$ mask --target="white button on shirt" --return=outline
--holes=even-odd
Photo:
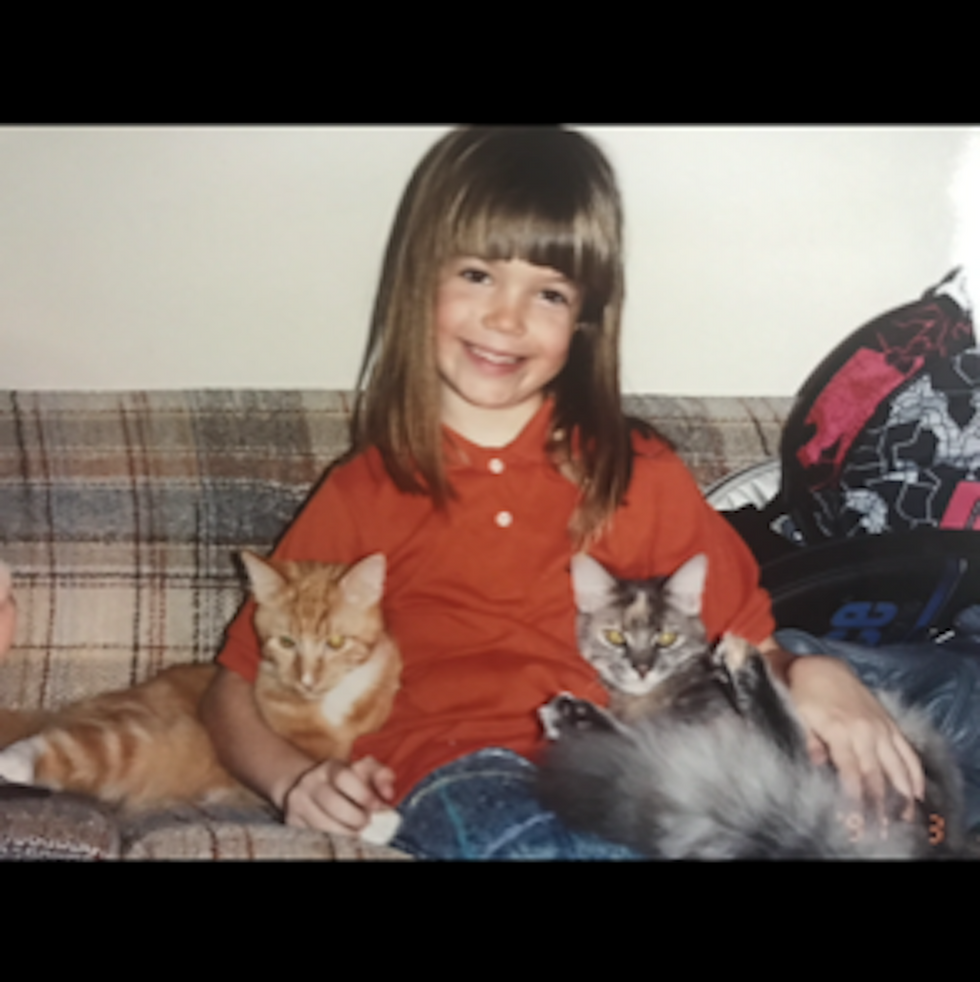
[[[494,522],[501,528],[508,528],[513,522],[513,515],[507,511],[500,511],[495,517]]]
[[[488,467],[491,472],[495,474],[501,474],[505,468],[504,462],[498,458],[491,458],[488,463]]]

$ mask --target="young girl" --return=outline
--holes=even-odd
[[[531,792],[534,757],[543,740],[536,710],[561,690],[604,704],[605,692],[576,649],[569,563],[574,550],[585,549],[621,577],[665,576],[698,551],[710,558],[703,615],[712,636],[730,630],[761,646],[795,697],[816,757],[831,758],[852,793],[881,797],[886,780],[908,796],[922,796],[922,768],[893,723],[844,663],[822,656],[794,659],[772,641],[773,622],[751,553],[704,500],[679,458],[643,424],[623,417],[617,357],[623,289],[621,207],[612,168],[591,140],[563,129],[473,129],[448,133],[422,160],[403,195],[388,245],[352,423],[352,450],[326,477],[274,551],[279,558],[351,562],[378,551],[389,560],[384,613],[405,659],[401,690],[386,726],[357,743],[351,763],[312,760],[270,732],[258,715],[250,688],[260,660],[248,603],[229,628],[219,673],[205,701],[205,718],[227,767],[281,809],[288,824],[355,834],[376,810],[396,804],[404,820],[394,845],[424,857],[601,857],[630,855],[625,849],[568,831],[537,805]]]

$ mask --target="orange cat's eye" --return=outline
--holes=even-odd
[[[340,635],[331,635],[327,640],[327,645],[334,650],[338,650],[344,646],[345,640],[344,636]]]
[[[291,636],[281,636],[277,639],[279,644],[283,649],[291,650],[296,647],[296,642]]]
[[[672,631],[664,631],[658,635],[656,643],[661,647],[670,647],[677,641],[678,637],[677,633]]]
[[[604,632],[604,635],[607,641],[616,646],[621,647],[625,645],[625,637],[623,633],[617,629],[609,629]]]

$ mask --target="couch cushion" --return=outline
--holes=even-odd
[[[783,422],[792,405],[792,399],[787,397],[704,397],[631,395],[624,398],[624,407],[627,412],[653,422],[659,432],[673,442],[701,487],[706,488],[733,472],[742,470],[777,454]]]
[[[82,796],[54,792],[0,781],[0,860],[52,859],[63,860],[94,860],[119,858],[121,843],[119,828],[110,809]]]
[[[128,860],[249,860],[253,859],[356,860],[409,859],[404,853],[387,847],[368,844],[353,836],[326,834],[311,830],[288,827],[259,812],[249,813],[227,809],[187,807],[148,815],[125,823],[123,827],[122,857]]]

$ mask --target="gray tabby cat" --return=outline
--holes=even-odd
[[[938,858],[966,852],[959,772],[943,740],[921,716],[878,694],[922,759],[926,777],[926,800],[913,823],[899,819],[903,804],[893,792],[884,824],[871,807],[862,808],[846,798],[833,771],[810,762],[803,729],[785,689],[770,673],[765,658],[747,642],[728,635],[716,647],[709,646],[699,614],[708,561],[695,556],[668,579],[617,581],[589,556],[575,556],[572,567],[580,648],[610,691],[610,712],[568,695],[560,695],[540,710],[547,735],[553,740],[539,770],[540,798],[572,827],[588,830],[653,857],[679,859],[824,858]]]

